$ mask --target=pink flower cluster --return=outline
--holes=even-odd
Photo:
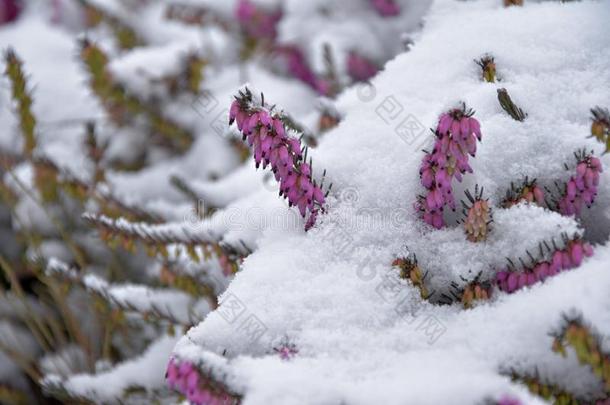
[[[278,347],[274,348],[274,350],[279,356],[282,360],[290,360],[295,357],[298,353],[298,349],[297,349],[296,345],[289,343],[283,343]]]
[[[277,33],[277,24],[282,16],[282,11],[278,9],[278,10],[269,11],[258,7],[249,0],[240,0],[235,11],[235,15],[243,30],[247,36],[257,39],[275,40]]]
[[[0,0],[0,25],[4,24],[9,23],[17,19],[21,11],[21,3],[16,0]]]
[[[472,242],[477,242],[484,241],[489,233],[490,227],[489,227],[491,220],[491,211],[487,200],[483,200],[479,198],[473,202],[471,207],[468,209],[464,223],[467,239]]]
[[[357,53],[352,51],[349,54],[347,58],[347,71],[349,76],[355,81],[361,82],[366,81],[375,76],[379,69],[373,62],[368,59]]]
[[[257,169],[261,164],[265,168],[269,165],[280,184],[280,195],[288,199],[289,205],[298,207],[300,214],[305,218],[309,214],[306,224],[306,230],[312,227],[316,220],[319,210],[323,209],[325,201],[325,195],[322,189],[322,184],[318,185],[312,178],[311,161],[307,163],[299,140],[287,134],[281,117],[265,107],[263,100],[258,107],[253,106],[253,94],[247,89],[236,98],[230,109],[230,125],[236,120],[238,128],[252,149]]]
[[[329,95],[330,91],[330,82],[319,77],[312,71],[305,57],[300,49],[295,46],[279,46],[275,48],[275,52],[284,58],[286,62],[288,72],[294,77],[300,80],[309,86],[321,95]]]
[[[201,376],[198,370],[190,362],[184,362],[178,363],[173,357],[168,364],[166,375],[166,379],[169,387],[178,391],[185,395],[187,399],[191,404],[200,405],[228,405],[234,403],[234,398],[221,390],[213,389],[212,382]]]
[[[566,184],[564,194],[558,203],[558,207],[560,214],[568,216],[579,215],[584,205],[590,207],[593,203],[597,195],[600,173],[603,171],[601,161],[597,158],[584,152],[576,154],[578,163],[576,167],[576,172]]]
[[[566,247],[562,250],[556,249],[552,255],[550,260],[537,263],[533,268],[520,272],[505,270],[501,271],[496,274],[496,282],[500,289],[506,292],[511,293],[516,291],[526,286],[530,286],[547,278],[554,276],[560,272],[578,267],[582,262],[584,258],[592,256],[593,252],[591,245],[579,239],[574,239],[566,243]]]
[[[461,108],[457,108],[441,115],[435,134],[437,138],[432,153],[428,153],[424,156],[420,170],[421,183],[427,190],[427,194],[419,197],[415,207],[422,212],[424,221],[438,229],[442,228],[445,224],[443,216],[443,210],[446,205],[455,210],[456,206],[451,183],[454,176],[458,181],[462,181],[462,174],[473,171],[468,162],[468,155],[475,156],[477,138],[480,142],[482,136],[479,122],[472,116],[474,112],[466,109],[465,103]]]
[[[384,17],[388,17],[395,16],[400,14],[400,7],[396,4],[395,0],[370,0],[370,2],[380,15]]]

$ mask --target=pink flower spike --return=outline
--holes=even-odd
[[[306,230],[313,226],[319,212],[325,210],[322,206],[325,200],[323,191],[312,179],[311,166],[303,159],[300,141],[291,137],[287,137],[283,121],[279,117],[272,118],[270,110],[261,105],[255,105],[252,93],[248,89],[240,92],[237,103],[232,105],[238,108],[237,115],[243,123],[239,128],[250,146],[257,168],[270,166],[275,178],[280,184],[279,195],[287,200],[290,207],[297,206],[301,215],[306,218]]]

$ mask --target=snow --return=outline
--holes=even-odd
[[[369,1],[284,0],[278,42],[301,46],[314,72],[325,73],[324,44],[332,48],[341,84],[346,85],[346,56],[354,50],[384,67],[372,81],[347,87],[336,100],[323,99],[301,81],[278,74],[268,54],[241,61],[236,34],[214,24],[198,27],[165,20],[165,2],[151,2],[136,16],[127,1],[89,0],[97,6],[130,25],[145,44],[130,51],[118,50],[106,27],[86,32],[111,58],[108,70],[126,90],[193,134],[193,146],[181,155],[151,144],[145,123],[120,127],[108,122],[102,106],[87,85],[90,77],[79,59],[77,39],[82,37],[73,4],[61,26],[50,24],[41,2],[33,2],[15,24],[0,27],[0,46],[11,45],[23,59],[37,118],[38,152],[70,175],[85,181],[92,176],[91,163],[83,152],[85,119],[95,121],[97,141],[109,142],[104,162],[142,163],[134,172],[109,168],[99,191],[166,221],[154,224],[98,216],[96,204],[56,212],[56,221],[73,225],[84,217],[111,222],[128,234],[168,241],[169,258],[145,259],[141,253],[126,260],[103,248],[96,234],[78,230],[77,238],[92,254],[90,267],[73,269],[73,254],[59,238],[57,227],[32,192],[35,171],[31,163],[23,162],[1,175],[19,199],[10,216],[12,229],[41,236],[41,242],[24,250],[29,260],[49,259],[47,275],[61,277],[129,312],[129,322],[143,328],[136,335],[136,349],[120,347],[132,357],[115,364],[108,359],[97,359],[95,373],[86,373],[82,349],[69,344],[37,358],[45,387],[101,404],[125,401],[125,392],[140,387],[164,398],[171,395],[163,377],[170,356],[191,361],[202,371],[244,397],[243,404],[396,404],[483,403],[509,394],[527,404],[544,403],[509,378],[512,370],[548,381],[592,401],[603,392],[598,379],[571,354],[565,359],[552,352],[550,332],[560,326],[563,314],[576,311],[603,336],[610,336],[610,244],[610,155],[604,155],[597,203],[578,218],[564,217],[548,209],[525,204],[499,209],[507,188],[529,177],[557,197],[555,182],[567,181],[575,169],[574,151],[584,148],[600,157],[604,146],[590,137],[589,109],[610,104],[609,1],[527,2],[524,7],[502,7],[500,0],[397,0],[403,13],[388,19],[374,13]],[[287,113],[316,137],[319,146],[309,149],[316,179],[326,170],[326,181],[334,183],[325,212],[312,230],[304,233],[302,217],[282,199],[268,170],[256,170],[251,157],[243,162],[232,143],[242,136],[227,125],[229,103],[243,86],[263,92],[266,102]],[[466,240],[459,212],[447,214],[448,228],[435,231],[421,221],[412,205],[424,190],[418,177],[424,149],[430,150],[438,116],[462,101],[474,110],[484,135],[470,164],[475,172],[452,184],[458,201],[478,185],[494,209],[489,239],[476,244]],[[462,286],[478,275],[487,282],[510,261],[525,260],[544,242],[563,246],[563,236],[583,238],[594,244],[595,254],[579,267],[509,295],[494,289],[491,299],[466,310],[458,303],[440,306],[421,299],[419,291],[398,275],[393,259],[415,254],[429,289],[444,293],[452,282]],[[40,349],[16,320],[29,310],[7,293],[1,299],[0,342],[38,356]],[[200,94],[169,97],[162,79],[179,71],[189,51],[207,60]],[[180,247],[194,240],[231,247],[246,257],[233,278],[225,276],[217,258],[195,264]],[[0,79],[0,150],[18,154],[21,140],[7,79]],[[219,306],[159,282],[164,266],[172,266],[221,293]],[[238,1],[180,0],[181,4],[204,7],[229,22]],[[496,58],[499,82],[484,83],[474,61],[488,52]],[[496,97],[502,87],[529,116],[521,123],[504,113]],[[144,324],[143,313],[150,313],[173,327],[201,322],[181,337]],[[317,129],[320,109],[328,107],[341,117],[340,125],[321,135]],[[273,350],[287,340],[298,348],[297,356],[287,362]],[[8,381],[17,366],[0,354],[0,381]],[[186,183],[199,201],[195,202],[170,183],[175,175]],[[121,282],[106,277],[115,260],[120,260]],[[253,0],[258,6],[276,7],[277,0]],[[43,317],[47,308],[27,301]],[[202,218],[201,207],[217,210]],[[414,43],[405,51],[405,38]]]
[[[222,298],[220,307],[178,342],[175,355],[224,371],[245,396],[245,404],[328,403],[473,403],[510,393],[528,403],[540,403],[500,373],[515,369],[525,373],[538,369],[542,377],[583,395],[600,390],[591,374],[572,358],[563,359],[551,352],[548,332],[560,322],[562,313],[576,307],[595,325],[607,325],[610,247],[597,245],[595,256],[578,269],[510,296],[500,293],[471,310],[462,310],[458,305],[438,307],[420,301],[418,291],[404,284],[398,295],[387,292],[387,283],[398,282],[390,262],[407,248],[418,255],[420,266],[437,276],[439,284],[481,270],[488,276],[509,257],[523,257],[543,240],[579,232],[577,222],[539,208],[523,206],[494,210],[495,220],[489,241],[477,246],[466,241],[459,227],[435,232],[423,226],[410,207],[421,190],[418,175],[422,144],[430,134],[426,131],[411,145],[393,131],[402,119],[412,115],[424,128],[433,127],[439,114],[462,99],[475,110],[484,135],[472,164],[475,174],[467,176],[454,195],[479,183],[495,206],[511,183],[529,176],[547,185],[570,176],[563,163],[572,164],[572,153],[583,146],[601,153],[601,146],[587,137],[590,105],[608,105],[609,51],[602,22],[610,16],[607,3],[591,2],[529,4],[523,8],[505,9],[490,1],[468,2],[436,1],[426,17],[422,35],[409,53],[398,55],[372,83],[375,96],[372,101],[363,86],[356,86],[341,96],[336,105],[346,119],[326,135],[312,153],[315,167],[326,169],[335,186],[335,199],[315,230],[305,233],[296,226],[264,228],[256,238],[257,250],[249,256]],[[583,224],[599,241],[608,239],[609,176],[605,171],[597,204],[589,214],[597,220]],[[473,60],[490,51],[496,58],[502,82],[495,84],[482,83]],[[500,107],[496,99],[497,87],[506,87],[515,101],[530,115],[524,122],[513,121]],[[299,355],[290,362],[282,361],[272,353],[274,345],[286,335],[298,345]],[[388,96],[403,108],[399,117],[389,114]],[[256,199],[247,197],[252,207],[274,203]],[[254,332],[247,327],[254,317],[260,323]],[[347,242],[349,255],[338,249]],[[243,309],[237,318],[234,307]],[[470,24],[455,24],[456,19]]]

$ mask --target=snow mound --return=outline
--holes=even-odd
[[[603,22],[610,18],[608,2],[542,3],[505,9],[496,1],[460,2],[446,0],[433,3],[421,36],[410,52],[397,56],[371,84],[349,89],[336,104],[346,120],[327,134],[312,154],[317,171],[324,167],[335,186],[328,212],[308,234],[292,223],[261,228],[251,236],[259,249],[249,256],[221,299],[221,306],[178,342],[173,354],[222,375],[225,383],[244,395],[244,404],[369,403],[406,404],[475,403],[509,393],[528,403],[541,403],[504,375],[512,369],[529,374],[538,369],[541,377],[582,394],[599,390],[592,374],[573,358],[562,359],[551,352],[548,332],[560,321],[562,313],[574,308],[609,334],[610,247],[598,245],[595,254],[579,268],[509,296],[499,292],[490,301],[465,311],[459,305],[437,306],[421,300],[418,291],[399,279],[390,263],[407,250],[417,255],[421,267],[432,274],[432,284],[438,287],[481,272],[487,279],[506,264],[506,258],[519,259],[542,242],[584,232],[591,241],[607,241],[609,228],[610,176],[607,169],[602,175],[597,204],[582,216],[580,223],[541,208],[523,205],[494,211],[495,220],[489,240],[477,245],[467,241],[454,216],[449,229],[437,231],[425,226],[411,207],[422,190],[418,176],[423,148],[428,148],[439,115],[462,100],[475,110],[484,136],[472,161],[474,172],[454,187],[456,197],[478,184],[496,207],[511,183],[534,177],[545,187],[570,178],[564,164],[574,166],[573,152],[582,148],[601,154],[601,146],[587,136],[591,106],[610,104],[610,50]],[[238,201],[242,213],[252,209],[270,223],[279,205],[271,193],[259,192]],[[507,88],[515,102],[529,114],[524,122],[515,121],[501,109],[496,97],[500,87]],[[500,83],[483,83],[474,60],[489,52],[495,56]],[[299,354],[290,361],[283,361],[272,350],[286,339],[298,346]],[[238,220],[232,227],[245,228]]]

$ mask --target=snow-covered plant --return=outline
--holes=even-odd
[[[90,27],[94,27],[104,23],[109,26],[119,47],[125,50],[131,49],[141,44],[142,42],[137,33],[126,23],[119,17],[113,14],[111,10],[113,6],[107,7],[108,3],[100,2],[93,0],[76,0],[82,4],[86,20],[86,24]]]
[[[586,325],[582,317],[566,316],[562,327],[554,333],[555,339],[553,343],[553,350],[565,357],[567,356],[567,346],[570,346],[575,352],[580,364],[589,366],[597,377],[601,379],[604,385],[604,391],[610,394],[610,354],[602,348],[602,340],[599,334],[592,331],[591,327]]]
[[[121,126],[128,122],[136,120],[141,114],[147,117],[154,142],[182,151],[188,149],[192,142],[192,134],[171,120],[163,116],[152,106],[146,104],[133,95],[128,94],[122,85],[114,82],[112,76],[108,70],[108,59],[104,52],[97,46],[86,40],[82,43],[81,56],[91,76],[91,88],[100,99],[112,121]],[[200,81],[201,64],[197,60],[188,62],[186,74],[188,79],[186,88],[190,91],[197,89]]]
[[[449,403],[511,405],[540,403],[608,405],[608,362],[610,191],[607,109],[608,99],[606,74],[610,70],[604,21],[610,19],[605,2],[558,2],[419,0],[0,0],[0,43],[4,44],[0,93],[0,153],[0,404],[174,404]],[[558,318],[573,308],[583,315]]]
[[[513,379],[526,385],[531,393],[547,401],[551,401],[555,404],[566,405],[588,403],[598,405],[606,405],[609,400],[607,396],[610,391],[610,357],[602,348],[602,337],[589,325],[584,321],[582,315],[571,309],[568,314],[564,314],[559,326],[550,333],[554,337],[551,350],[565,358],[568,354],[569,347],[574,351],[580,364],[589,367],[595,376],[603,383],[602,394],[589,395],[589,398],[585,398],[581,395],[571,392],[542,379],[539,375],[523,375],[513,370],[511,374]]]

